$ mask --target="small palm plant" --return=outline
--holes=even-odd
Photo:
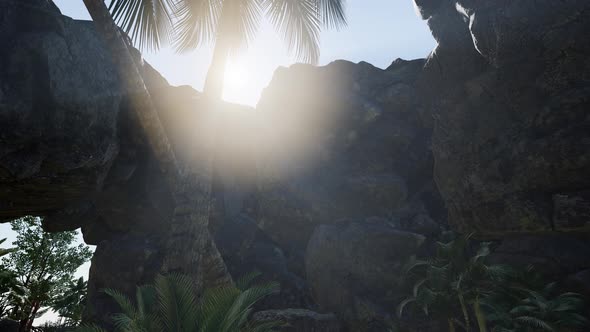
[[[278,291],[278,284],[273,282],[249,287],[251,282],[258,274],[251,274],[238,281],[235,286],[227,286],[206,290],[201,301],[197,301],[195,290],[191,278],[181,275],[158,276],[153,285],[137,287],[136,294],[136,304],[123,294],[115,290],[108,289],[104,291],[113,298],[121,308],[122,312],[112,317],[116,331],[127,332],[153,332],[172,331],[195,332],[233,332],[237,331],[260,332],[270,331],[274,328],[283,325],[279,322],[266,322],[255,325],[247,321],[254,305],[265,297]],[[102,332],[103,330],[95,326],[81,326],[75,332]]]
[[[490,322],[494,325],[493,332],[534,332],[538,331],[559,332],[585,331],[590,327],[588,319],[581,314],[587,308],[584,299],[580,294],[569,292],[561,293],[556,290],[556,283],[550,283],[535,291],[535,285],[539,279],[538,274],[534,274],[530,268],[522,275],[529,276],[530,280],[523,280],[519,278],[510,282],[503,290],[485,297],[482,301],[482,306]]]
[[[408,278],[415,280],[412,296],[405,299],[398,305],[398,317],[402,315],[405,307],[412,302],[422,308],[426,315],[433,315],[446,320],[450,331],[455,331],[456,324],[467,331],[471,331],[471,316],[475,316],[479,332],[487,332],[487,325],[486,318],[481,306],[481,298],[494,291],[497,284],[511,274],[511,270],[501,265],[489,265],[484,261],[490,253],[490,243],[482,242],[474,255],[469,254],[468,245],[472,234],[466,236],[462,235],[447,243],[437,243],[437,252],[434,258],[427,260],[416,260],[406,268]],[[471,307],[472,314],[468,308]]]

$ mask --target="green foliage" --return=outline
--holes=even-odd
[[[172,30],[173,23],[171,13],[175,1],[169,0],[111,0],[109,8],[114,18],[132,39],[138,41],[140,49],[156,50],[169,41]]]
[[[299,1],[281,0],[246,0],[240,1],[218,0],[197,0],[195,1],[179,1],[174,11],[174,15],[178,20],[176,27],[177,32],[175,43],[178,50],[183,51],[193,49],[203,44],[218,41],[222,38],[233,53],[252,40],[257,31],[260,19],[265,14],[285,40],[289,51],[294,52],[297,58],[305,62],[316,63],[319,57],[319,40],[320,30],[322,26],[338,28],[346,23],[344,11],[344,0],[303,0]]]
[[[17,249],[15,248],[0,248],[0,257],[4,256],[10,253],[15,251]],[[0,239],[0,245],[4,243],[6,240],[6,238],[2,239]]]
[[[266,15],[284,39],[289,50],[294,52],[298,59],[308,62],[316,63],[319,57],[319,37],[321,27],[337,28],[346,24],[344,0],[303,0],[299,1],[281,0],[244,0],[238,1],[222,0],[112,0],[109,7],[115,21],[138,43],[140,48],[157,49],[172,40],[179,51],[187,51],[201,46],[205,43],[214,43],[222,38],[224,43],[232,53],[238,50],[254,38],[262,16]]]
[[[482,308],[491,323],[494,327],[492,331],[503,332],[515,332],[552,331],[561,332],[586,330],[589,326],[588,319],[581,315],[587,308],[584,298],[579,294],[568,292],[562,293],[558,291],[556,283],[551,283],[541,286],[542,278],[540,274],[536,273],[532,267],[528,267],[527,269],[500,284],[496,292],[490,294],[482,299]]]
[[[66,291],[57,298],[52,301],[51,305],[52,309],[56,311],[63,320],[63,325],[68,326],[77,326],[81,321],[83,312],[86,304],[87,286],[88,286],[87,282],[81,276],[77,281],[71,280]]]
[[[253,305],[265,297],[278,291],[278,283],[269,283],[261,285],[248,286],[255,276],[251,274],[236,284],[245,288],[229,286],[206,290],[200,302],[195,298],[196,291],[190,278],[181,275],[157,276],[153,285],[138,287],[136,291],[136,304],[119,291],[108,289],[104,291],[113,298],[121,308],[122,312],[112,317],[114,325],[117,331],[128,332],[176,331],[191,332],[233,332],[238,331],[261,332],[270,331],[281,324],[277,322],[267,322],[256,325],[250,325],[248,318],[252,310]],[[76,332],[95,332],[101,330],[94,326],[81,326]]]
[[[470,254],[469,245],[471,236],[459,236],[453,240],[445,243],[437,243],[436,256],[428,260],[417,260],[408,265],[406,269],[407,282],[413,283],[411,296],[406,298],[398,305],[397,312],[400,317],[408,305],[413,305],[423,310],[425,314],[446,321],[450,330],[454,330],[458,325],[466,331],[471,331],[474,319],[480,332],[488,332],[488,325],[493,326],[492,332],[516,332],[553,331],[558,332],[579,331],[588,326],[588,320],[581,315],[585,308],[584,300],[578,293],[557,293],[555,283],[544,286],[543,278],[530,267],[523,271],[519,271],[500,265],[488,265],[485,261],[491,252],[490,243],[482,242],[474,254]]]
[[[53,304],[54,299],[63,298],[69,290],[75,272],[79,266],[90,259],[92,253],[88,247],[82,244],[74,246],[76,232],[47,233],[42,230],[40,218],[31,216],[18,219],[11,222],[11,227],[17,234],[16,241],[12,243],[17,247],[2,259],[2,268],[0,274],[6,277],[0,278],[2,294],[0,304],[3,314],[9,313],[11,318],[20,320],[22,329],[27,330],[31,328],[34,319],[46,311],[47,307]]]

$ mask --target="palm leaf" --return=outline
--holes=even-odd
[[[221,327],[221,331],[234,331],[244,324],[251,310],[253,305],[260,301],[261,299],[279,291],[279,284],[275,282],[274,282],[252,287],[240,293],[228,311],[223,323]]]
[[[318,62],[319,58],[319,35],[322,17],[321,19],[316,0],[301,0],[297,1],[287,0],[264,0],[263,4],[270,21],[275,27],[285,40],[289,52],[293,52],[298,59],[314,64]]]
[[[230,53],[235,54],[242,48],[247,46],[250,41],[255,38],[262,12],[262,0],[243,0],[237,1],[225,0],[223,3],[222,15],[221,15],[217,31],[219,41],[222,37],[224,42],[228,43]]]
[[[167,331],[184,331],[186,332],[197,331],[197,325],[198,321],[196,315],[198,308],[197,302],[195,296],[196,292],[191,279],[185,276],[172,274],[167,276],[157,276],[155,280],[154,287],[157,295],[159,307],[159,314],[162,324]]]
[[[173,9],[174,15],[176,19],[175,24],[175,32],[174,45],[177,51],[183,52],[191,50],[201,46],[205,43],[214,42],[224,0],[191,0],[189,1],[178,1]]]
[[[403,314],[403,311],[408,304],[411,303],[416,302],[417,299],[414,297],[404,299],[397,307],[397,311],[396,309],[397,315],[397,316],[401,318]]]
[[[530,316],[519,316],[521,317],[516,317],[514,320],[521,323],[533,328],[551,332],[555,331],[555,329],[550,325],[544,321],[536,317]]]
[[[347,24],[345,12],[345,5],[343,0],[316,0],[319,9],[320,15],[325,26],[338,29],[338,28]]]
[[[116,23],[120,25],[123,29],[138,45],[140,49],[157,50],[162,46],[169,41],[170,36],[172,32],[172,23],[171,12],[174,5],[173,0],[111,0],[109,8]]]
[[[211,331],[209,332],[220,331],[228,311],[240,293],[240,292],[236,287],[221,287],[207,290],[204,295],[199,312],[199,320],[202,322],[199,331],[204,332]]]
[[[245,290],[251,285],[253,281],[261,275],[262,274],[258,271],[253,271],[243,276],[235,282],[236,288],[237,288],[241,290]]]
[[[137,311],[135,307],[131,302],[127,296],[120,292],[116,290],[112,289],[104,289],[103,292],[112,297],[119,306],[123,311],[123,313],[129,317],[137,317]]]

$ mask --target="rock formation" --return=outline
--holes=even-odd
[[[255,110],[227,103],[216,120],[215,156],[217,205],[211,216],[210,229],[233,277],[258,269],[263,279],[280,281],[281,293],[262,302],[254,319],[262,321],[280,317],[292,323],[290,331],[381,331],[391,318],[398,296],[395,283],[401,267],[410,257],[430,251],[433,239],[445,229],[476,233],[483,238],[499,241],[493,260],[514,264],[535,263],[547,273],[588,291],[590,210],[590,120],[588,116],[590,60],[590,3],[584,0],[542,1],[414,0],[439,45],[425,60],[395,60],[386,70],[368,64],[337,61],[323,67],[299,65],[278,69]],[[50,0],[0,1],[0,220],[5,222],[27,214],[42,215],[48,232],[81,228],[86,242],[98,245],[91,266],[88,319],[105,322],[116,307],[99,289],[108,287],[132,294],[135,285],[150,282],[161,269],[169,223],[174,209],[171,191],[164,181],[127,103],[131,93],[124,90],[91,22],[73,20],[60,14]],[[201,104],[200,94],[189,87],[173,87],[144,61],[141,70],[174,146],[187,164],[192,158],[191,142],[197,139],[194,127],[212,116]]]

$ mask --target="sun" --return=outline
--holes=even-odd
[[[224,87],[223,98],[225,101],[242,104],[251,105],[251,106],[255,105],[259,97],[260,91],[260,78],[252,66],[247,67],[245,63],[240,61],[231,61],[227,67],[224,76]]]

